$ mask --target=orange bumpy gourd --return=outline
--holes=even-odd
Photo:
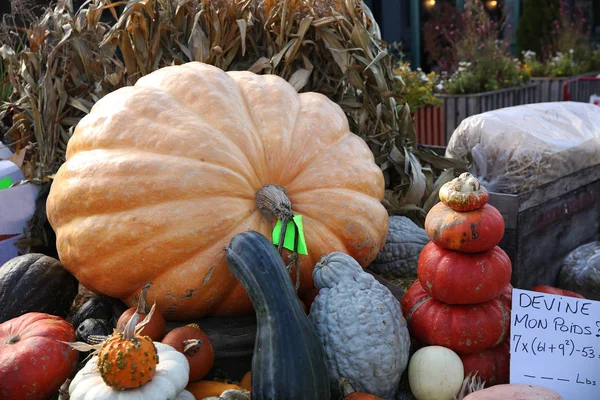
[[[141,300],[138,304],[138,312],[133,313],[122,332],[117,331],[104,342],[98,353],[98,367],[100,374],[106,385],[118,390],[129,389],[139,387],[152,380],[155,373],[159,358],[157,350],[152,339],[136,332],[136,326],[140,316],[139,310],[145,302]],[[154,312],[154,307],[139,328],[138,332],[150,321]]]

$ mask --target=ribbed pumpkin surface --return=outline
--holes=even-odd
[[[294,212],[303,216],[308,256],[300,256],[301,282],[300,295],[312,287],[312,268],[323,254],[335,251],[346,252],[366,267],[384,243],[388,225],[387,212],[380,203],[384,190],[383,176],[366,144],[349,130],[348,122],[341,108],[324,96],[316,93],[298,93],[284,80],[275,76],[260,76],[247,72],[228,72],[200,63],[189,63],[181,66],[166,67],[142,78],[134,86],[120,89],[102,98],[78,125],[67,147],[67,159],[56,175],[47,204],[48,217],[57,235],[57,245],[61,261],[83,285],[92,290],[125,300],[131,307],[135,302],[133,298],[148,280],[154,283],[148,294],[149,303],[157,302],[158,309],[169,319],[186,319],[208,315],[241,315],[251,313],[252,307],[246,293],[227,268],[224,248],[235,234],[253,229],[269,237],[277,221],[256,210],[255,195],[264,184],[273,184],[285,187]]]
[[[451,305],[435,300],[424,290],[419,281],[416,281],[405,294],[401,302],[403,314],[407,321],[410,333],[421,343],[429,345],[437,345],[446,347],[458,353],[465,354],[477,352],[499,345],[509,334],[510,324],[510,311],[506,306],[506,301],[502,296],[484,303],[472,305]]]

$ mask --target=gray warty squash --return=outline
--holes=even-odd
[[[424,229],[416,225],[413,221],[406,217],[400,216],[391,216],[389,219],[389,226],[386,241],[383,247],[379,252],[372,263],[368,266],[368,270],[378,274],[391,276],[399,278],[412,277],[417,276],[417,266],[419,256],[423,248],[430,240]]]

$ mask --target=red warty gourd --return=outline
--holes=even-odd
[[[423,248],[418,261],[418,278],[425,291],[435,299],[450,304],[473,304],[485,302],[498,297],[502,291],[510,281],[512,270],[511,262],[507,254],[498,246],[486,252],[478,253],[464,253],[445,249],[431,242]]]
[[[224,249],[236,233],[254,230],[270,238],[278,219],[289,219],[294,214],[301,214],[308,255],[299,255],[300,281],[299,296],[312,288],[312,269],[323,254],[343,250],[366,268],[385,242],[389,216],[381,203],[384,193],[384,177],[365,141],[349,131],[348,120],[340,107],[319,93],[297,93],[293,86],[280,77],[241,71],[226,72],[206,64],[193,62],[163,68],[139,79],[134,86],[121,88],[100,99],[78,125],[66,149],[66,161],[55,176],[47,203],[47,216],[57,236],[57,250],[66,268],[88,289],[124,300],[130,307],[136,303],[134,298],[147,281],[155,283],[147,298],[169,320],[185,320],[209,315],[232,316],[252,314],[252,305],[246,293],[227,267]],[[287,265],[291,254],[287,249],[282,254]]]
[[[427,345],[437,345],[446,347],[458,353],[464,354],[477,352],[500,344],[507,336],[510,323],[510,310],[506,305],[504,300],[497,298],[484,303],[472,305],[450,305],[433,299],[423,288],[420,282],[416,281],[404,295],[401,303],[403,314],[408,323],[409,330],[419,343]]]

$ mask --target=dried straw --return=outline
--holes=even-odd
[[[387,188],[384,203],[391,213],[409,215],[420,219],[437,198],[437,189],[453,176],[451,170],[439,175],[443,169],[465,166],[417,146],[413,124],[408,106],[399,106],[401,88],[393,71],[394,57],[388,53],[369,9],[359,0],[127,0],[92,0],[79,10],[73,10],[72,0],[63,0],[23,28],[17,28],[15,23],[4,23],[0,54],[7,67],[8,78],[13,88],[10,100],[0,111],[0,118],[8,122],[4,140],[15,146],[30,144],[26,166],[28,178],[35,182],[48,182],[64,160],[66,146],[74,127],[99,98],[120,87],[133,84],[141,77],[161,67],[193,61],[201,61],[228,70],[248,70],[262,74],[276,74],[286,79],[299,91],[318,91],[328,96],[343,108],[355,133],[367,141],[386,177]],[[26,33],[27,44],[20,47],[17,32]]]

